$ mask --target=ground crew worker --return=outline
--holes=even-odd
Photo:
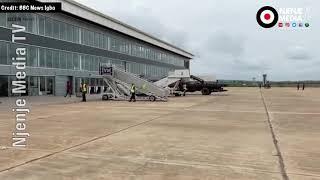
[[[136,88],[134,84],[132,84],[131,87],[130,91],[131,95],[129,102],[131,102],[133,99],[133,102],[136,102],[135,93],[136,95]]]
[[[82,98],[82,102],[86,102],[87,87],[88,86],[84,83],[82,83],[81,86]]]

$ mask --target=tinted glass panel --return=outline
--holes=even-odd
[[[64,23],[60,23],[60,39],[65,40],[67,39],[67,31],[66,24]]]
[[[78,43],[79,43],[79,28],[77,27],[73,27],[73,42]]]
[[[60,22],[54,20],[53,23],[53,37],[59,39],[60,37],[60,32],[59,34],[60,28]]]
[[[46,67],[51,68],[53,67],[52,54],[52,50],[47,50],[46,53]]]
[[[59,52],[60,51],[53,51],[53,56],[52,54],[53,60],[53,67],[55,68],[59,68],[60,67]]]
[[[6,13],[2,13],[0,17],[0,26],[4,26],[5,28],[6,25],[7,17]]]
[[[53,36],[53,23],[51,19],[47,18],[46,17],[45,28],[45,35],[51,37]]]
[[[73,41],[73,26],[68,24],[67,24],[66,28],[67,26],[67,40],[69,41]]]
[[[84,55],[81,55],[81,70],[85,70],[85,60],[86,62],[85,57]]]
[[[37,16],[39,17],[39,33],[40,35],[44,35],[45,33],[45,17],[41,16]]]
[[[8,64],[8,54],[7,52],[8,48],[7,43],[3,42],[0,42],[0,64]]]
[[[67,65],[66,63],[67,61],[66,62],[67,56],[65,52],[60,52],[60,68],[62,69],[66,69]]]
[[[74,70],[79,70],[80,68],[80,56],[77,54],[73,54],[73,62]]]
[[[37,27],[36,15],[31,13],[27,13],[26,17],[27,31],[33,33],[37,33],[37,29],[38,25]]]
[[[73,69],[73,58],[72,53],[67,53],[67,60],[66,58],[67,62],[67,69]]]
[[[28,66],[37,67],[38,65],[38,60],[37,55],[38,57],[37,48],[35,47],[31,47],[31,45],[28,49],[27,55],[28,54],[27,64]]]
[[[40,67],[45,67],[46,62],[45,59],[46,59],[45,54],[45,49],[39,49],[39,61]]]

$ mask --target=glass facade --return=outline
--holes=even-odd
[[[54,91],[55,77],[51,76],[27,76],[25,80],[26,80],[26,88],[27,90],[25,94],[12,94],[11,90],[15,87],[10,83],[14,80],[17,80],[15,76],[8,76],[0,75],[0,97],[17,96],[21,95],[22,96],[29,96],[50,95],[54,95]]]
[[[63,45],[73,43],[71,47],[77,49],[76,52],[71,49],[59,46],[57,48],[56,44],[47,44],[34,46],[28,44],[30,41],[40,37],[29,36],[27,44],[19,44],[0,39],[0,68],[7,68],[12,62],[11,57],[16,57],[15,49],[20,46],[25,47],[27,51],[26,63],[28,67],[41,67],[36,69],[31,69],[31,74],[26,77],[27,85],[28,92],[20,95],[25,96],[52,95],[60,95],[63,84],[66,77],[72,81],[75,92],[79,93],[80,82],[86,82],[89,86],[89,94],[98,94],[106,91],[106,85],[103,80],[97,76],[100,63],[111,64],[129,72],[154,80],[167,76],[169,71],[179,68],[185,68],[185,62],[189,59],[161,48],[122,34],[112,30],[91,24],[87,22],[59,14],[43,13],[45,14],[29,13],[2,13],[0,17],[0,28],[12,28],[12,23],[25,26],[27,32],[36,35],[52,38],[52,39],[41,38]],[[15,79],[14,75],[0,72],[0,96],[14,96],[11,92],[12,88],[11,81]],[[102,53],[98,56],[91,52],[82,53],[79,49],[89,47],[94,51]],[[117,58],[110,58],[111,55]],[[131,62],[137,61],[142,63]]]
[[[36,67],[38,67],[38,52],[37,48],[33,47],[30,46],[27,50],[27,66]]]
[[[86,54],[83,54],[51,49],[32,46],[23,44],[22,46],[27,48],[27,66],[34,67],[54,68],[59,69],[63,69],[76,70],[98,72],[100,63],[108,64],[112,64],[129,72],[140,75],[149,77],[160,76],[166,76],[171,69],[167,67],[161,67],[153,65],[143,64],[123,61],[121,60],[98,56],[94,56]],[[8,52],[11,58],[15,56],[15,49],[19,46],[18,44],[2,42],[0,40],[0,64],[8,64]]]
[[[2,26],[6,27],[7,26],[6,22],[7,24],[7,18],[6,13],[2,13],[0,17],[0,26]]]
[[[107,33],[96,32],[88,29],[70,24],[51,18],[43,16],[39,14],[21,13],[9,13],[7,14],[3,13],[0,19],[0,26],[5,26],[10,28],[13,21],[6,22],[6,16],[12,20],[16,20],[26,26],[26,30],[31,33],[37,34],[49,37],[80,44],[94,47],[129,55],[150,60],[168,64],[183,67],[185,58],[179,56],[169,52],[145,45],[141,43],[138,43],[128,39],[125,39],[119,36],[111,35]]]
[[[11,28],[13,23],[25,26],[28,33],[53,38],[60,41],[59,43],[63,43],[63,41],[72,42],[75,47],[82,45],[93,47],[101,50],[105,50],[106,53],[99,56],[92,54],[86,54],[79,51],[75,52],[38,46],[34,46],[26,44],[19,44],[0,40],[0,65],[7,65],[11,64],[11,57],[16,57],[15,49],[20,46],[27,48],[27,60],[26,62],[28,67],[39,67],[47,69],[36,76],[30,76],[26,77],[28,93],[24,94],[29,96],[40,95],[55,95],[55,91],[59,92],[61,82],[57,82],[57,87],[56,84],[55,73],[59,74],[61,72],[66,76],[73,78],[74,82],[75,92],[78,92],[80,83],[84,81],[91,86],[89,92],[93,94],[106,91],[102,87],[105,85],[102,79],[89,77],[98,73],[100,63],[111,64],[137,75],[152,79],[158,79],[167,76],[169,71],[178,68],[184,68],[187,59],[165,50],[147,44],[130,37],[126,38],[125,36],[111,32],[108,29],[102,30],[93,26],[85,29],[85,24],[79,23],[68,23],[58,20],[56,16],[49,17],[34,13],[2,13],[0,17],[0,27]],[[12,87],[10,83],[14,76],[4,74],[0,74],[0,96],[13,96],[10,93]],[[136,63],[131,61],[129,56],[134,57],[138,57],[143,63]],[[118,53],[119,57],[115,59],[109,57],[110,51]],[[70,71],[57,71],[60,70],[68,70]],[[153,61],[159,63],[149,63]]]
[[[0,40],[0,64],[2,64],[7,65],[8,63],[8,43],[4,42],[1,42]]]

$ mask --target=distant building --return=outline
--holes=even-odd
[[[263,85],[264,87],[267,83],[267,74],[263,74]]]

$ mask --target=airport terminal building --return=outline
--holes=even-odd
[[[0,16],[0,96],[5,97],[14,95],[11,92],[12,88],[11,81],[16,79],[15,74],[15,68],[12,64],[11,58],[15,56],[15,51],[19,46],[27,48],[27,66],[26,70],[27,78],[27,93],[21,95],[26,96],[54,95],[59,96],[65,95],[67,81],[72,82],[73,94],[79,92],[80,82],[86,82],[90,87],[90,94],[97,94],[102,93],[102,89],[104,85],[103,79],[99,75],[99,63],[109,63],[150,80],[157,80],[167,76],[168,72],[175,69],[190,69],[190,60],[194,57],[191,53],[174,46],[128,25],[71,0],[55,0],[55,2],[62,2],[62,13],[2,13]],[[23,44],[19,43],[12,43],[12,24],[18,24],[26,27],[26,31],[22,34],[26,39]],[[49,2],[45,0],[38,0],[41,2]],[[7,0],[4,2],[15,2]]]

